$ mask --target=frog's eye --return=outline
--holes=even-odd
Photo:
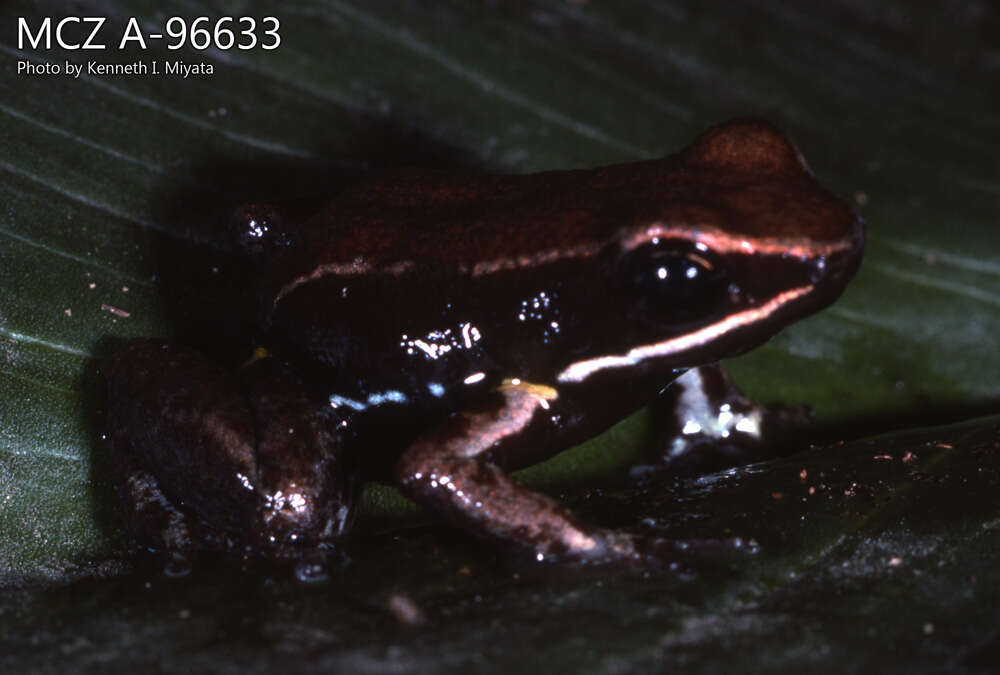
[[[710,253],[682,243],[672,244],[646,245],[628,253],[622,258],[619,270],[624,287],[632,294],[638,295],[647,309],[662,313],[675,320],[689,320],[710,314],[722,307],[727,300],[729,280],[724,266],[718,258]]]

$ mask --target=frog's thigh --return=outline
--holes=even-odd
[[[180,527],[182,517],[178,508],[196,516],[204,525],[226,531],[245,531],[254,517],[257,499],[239,477],[256,475],[254,452],[254,424],[250,408],[234,380],[224,370],[196,351],[159,340],[141,339],[131,341],[113,355],[103,368],[108,390],[107,432],[111,443],[112,462],[124,483],[126,507],[136,528],[143,530],[164,517]]]
[[[343,533],[353,512],[354,474],[343,460],[339,436],[328,428],[337,422],[323,416],[296,378],[270,358],[253,363],[236,378],[196,351],[163,341],[143,339],[130,342],[110,359],[104,370],[108,388],[108,426],[114,465],[123,482],[126,511],[139,537],[157,548],[177,549],[185,537],[203,548],[232,542],[270,546],[311,544]]]
[[[635,554],[632,540],[625,534],[584,525],[554,499],[531,490],[514,480],[500,468],[501,458],[521,454],[515,445],[545,438],[544,427],[551,423],[546,399],[531,392],[515,388],[500,391],[481,409],[462,412],[450,418],[441,426],[412,444],[399,460],[396,467],[397,482],[405,494],[460,526],[499,542],[529,548],[541,559],[553,556],[562,560],[593,562],[632,558]]]

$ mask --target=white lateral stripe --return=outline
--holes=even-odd
[[[806,285],[783,292],[762,305],[730,316],[690,333],[684,334],[661,342],[635,347],[625,354],[599,357],[573,363],[557,376],[558,382],[581,382],[595,372],[606,369],[635,365],[648,358],[672,355],[704,344],[732,330],[761,321],[782,307],[813,290],[814,285]]]

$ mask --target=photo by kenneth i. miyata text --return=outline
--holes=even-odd
[[[163,76],[183,78],[214,75],[214,64],[201,62],[190,63],[179,60],[159,60],[137,61],[129,63],[104,63],[92,60],[82,63],[76,63],[67,60],[62,63],[36,62],[22,59],[17,61],[17,74],[29,76],[64,76],[78,78],[84,75],[100,77],[115,76],[123,77],[148,76],[152,77]]]

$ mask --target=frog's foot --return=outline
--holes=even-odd
[[[658,447],[659,460],[656,464],[633,467],[632,478],[642,481],[658,475],[676,476],[705,473],[780,456],[795,448],[786,441],[811,420],[811,411],[808,406],[768,409],[756,404],[737,387],[720,365],[702,367],[689,371],[672,383],[651,406],[659,433],[654,441]]]
[[[127,516],[126,525],[132,547],[142,550],[171,552],[171,558],[188,561],[200,543],[202,548],[216,544],[225,549],[223,532],[190,516],[174,506],[161,489],[155,476],[137,466],[133,449],[118,447],[110,453],[115,464],[114,473],[127,478],[118,485],[119,495]],[[118,437],[118,444],[124,442]]]
[[[325,406],[315,406],[296,379],[271,358],[257,359],[235,378],[195,351],[163,341],[143,339],[130,342],[112,356],[103,369],[108,389],[107,435],[112,468],[117,473],[128,527],[135,541],[147,549],[185,555],[198,550],[228,551],[294,558],[302,551],[320,548],[344,532],[352,516],[355,479],[336,434],[327,427],[333,422],[320,412]]]

